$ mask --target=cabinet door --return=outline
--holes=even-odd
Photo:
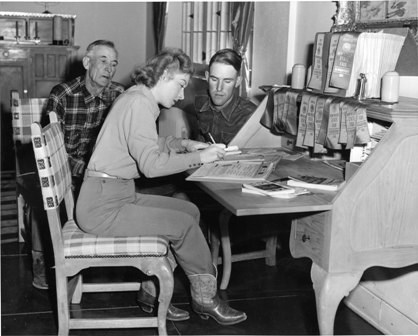
[[[29,81],[28,78],[29,76],[28,65],[27,61],[18,61],[14,62],[0,62],[0,99],[1,121],[1,170],[13,170],[15,165],[12,123],[12,118],[10,102],[10,94],[11,90],[17,90],[21,97],[27,97],[28,89],[26,86]]]
[[[67,69],[72,58],[72,50],[60,47],[56,48],[52,47],[53,48],[41,48],[32,50],[32,56],[34,87],[35,91],[31,95],[32,97],[41,98],[47,98],[53,86],[66,80]]]

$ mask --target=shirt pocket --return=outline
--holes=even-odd
[[[221,131],[222,142],[225,144],[228,144],[233,138],[236,134],[235,132]]]

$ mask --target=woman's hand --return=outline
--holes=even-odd
[[[204,149],[209,147],[209,144],[202,142],[187,139],[183,139],[185,140],[182,140],[182,146],[185,147],[186,151],[189,152],[194,152],[198,150]]]
[[[223,159],[225,155],[225,145],[221,144],[214,144],[209,146],[201,151],[200,152],[201,163],[207,163]]]

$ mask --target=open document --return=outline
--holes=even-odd
[[[203,165],[185,179],[191,181],[223,182],[238,183],[262,181],[266,180],[272,171],[273,170],[274,162],[258,161],[238,161],[234,162],[230,161],[216,161],[218,162],[208,163]]]

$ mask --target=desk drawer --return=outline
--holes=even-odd
[[[324,246],[324,225],[326,212],[300,218],[294,220],[292,224],[293,228],[292,229],[294,242],[293,243],[296,253],[295,257],[301,257],[303,256],[308,257],[320,265],[322,257],[322,253]]]
[[[29,52],[27,49],[11,48],[7,48],[0,47],[0,60],[3,61],[13,61],[17,59],[27,59],[29,56]]]

